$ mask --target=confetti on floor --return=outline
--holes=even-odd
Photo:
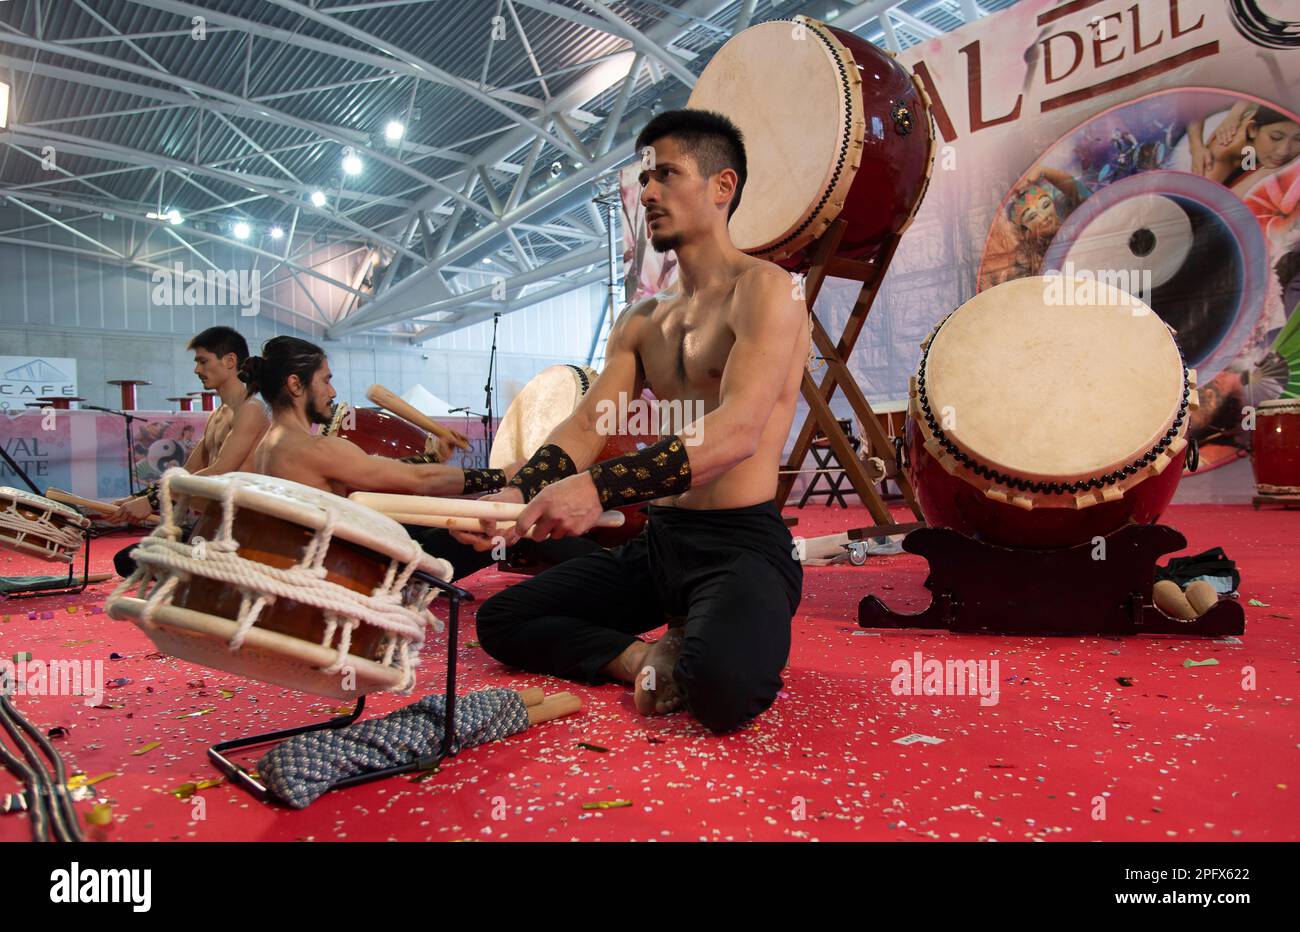
[[[479,600],[463,612],[458,686],[465,691],[492,686],[572,691],[585,701],[583,712],[471,750],[416,778],[389,779],[327,794],[302,812],[264,806],[220,778],[205,756],[213,743],[331,717],[335,703],[161,656],[137,628],[101,614],[112,581],[75,596],[38,599],[9,611],[10,623],[0,629],[0,655],[103,661],[104,681],[125,680],[103,696],[15,696],[18,707],[43,731],[64,728],[58,744],[71,774],[83,774],[77,811],[111,840],[959,840],[1300,840],[1300,805],[1291,789],[1300,759],[1296,664],[1300,640],[1294,621],[1275,617],[1300,605],[1300,583],[1293,565],[1296,514],[1248,507],[1187,505],[1171,508],[1165,520],[1189,537],[1188,554],[1221,545],[1240,566],[1247,630],[1238,640],[1089,637],[1019,638],[892,630],[857,638],[856,603],[871,591],[902,611],[920,611],[927,602],[925,562],[909,554],[871,559],[867,565],[808,568],[782,695],[752,726],[718,738],[684,715],[647,719],[635,714],[630,688],[615,684],[591,687],[505,669],[474,646],[476,605],[517,578],[488,569],[464,582]],[[891,666],[917,654],[943,661],[997,661],[997,703],[981,704],[979,695],[895,695]],[[867,524],[865,511],[810,507],[798,512],[797,534],[808,537]],[[418,693],[432,692],[441,681],[444,640],[428,639]],[[92,569],[110,569],[110,556],[130,538],[116,536],[94,542]],[[27,815],[0,817],[0,841],[28,839]],[[413,699],[384,696],[369,699],[366,714],[389,712]],[[15,557],[6,573],[40,573],[40,564]],[[0,772],[0,800],[18,788],[8,773]]]

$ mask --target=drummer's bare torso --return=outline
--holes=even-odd
[[[638,362],[638,377],[667,411],[686,411],[686,421],[704,416],[718,407],[723,376],[735,340],[734,321],[747,310],[736,300],[737,286],[743,275],[763,267],[776,268],[771,263],[744,255],[735,277],[725,284],[700,290],[688,298],[671,292],[633,306],[627,313],[637,315],[634,343]],[[783,372],[735,373],[731,378],[771,378],[784,380],[781,393],[765,424],[755,454],[709,483],[695,486],[680,495],[658,499],[655,504],[698,509],[722,509],[746,507],[774,499],[782,451],[792,423],[801,380],[808,353],[808,334],[805,328],[791,350]],[[670,426],[681,436],[683,424],[674,422]]]
[[[338,495],[343,494],[346,490],[342,483],[332,481],[312,466],[316,445],[325,442],[326,438],[308,433],[296,424],[285,424],[276,418],[253,452],[253,471],[266,475],[297,482]]]
[[[236,414],[246,405],[257,405],[265,409],[265,405],[255,397],[248,397],[237,404],[223,404],[213,412],[206,423],[201,441],[204,449],[206,464],[217,463],[224,445],[230,437],[233,430]],[[254,447],[237,467],[238,471],[254,471]]]

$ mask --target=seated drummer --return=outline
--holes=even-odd
[[[251,468],[253,449],[270,423],[269,412],[265,404],[255,397],[238,378],[239,368],[249,356],[247,342],[242,335],[230,327],[214,325],[192,338],[186,348],[194,353],[194,371],[204,389],[217,392],[223,403],[207,418],[201,438],[191,451],[183,467],[194,475],[217,475]],[[139,495],[120,500],[118,510],[104,519],[109,524],[139,523],[158,509],[158,483],[154,483]],[[135,548],[133,543],[114,556],[114,566],[123,578],[134,573],[135,565],[128,555]]]
[[[322,348],[299,338],[280,336],[266,342],[262,356],[250,356],[239,372],[250,390],[260,392],[272,410],[272,424],[254,450],[253,467],[256,472],[294,481],[339,495],[358,490],[445,497],[495,490],[506,484],[504,471],[469,469],[435,463],[416,463],[368,454],[343,437],[313,433],[313,426],[329,427],[336,395],[326,354]]]
[[[649,236],[656,251],[675,250],[679,263],[678,291],[633,305],[620,316],[609,339],[606,366],[578,407],[494,500],[529,503],[511,534],[532,530],[533,538],[562,537],[587,532],[604,509],[652,500],[645,533],[617,549],[580,556],[488,598],[477,613],[477,637],[488,654],[511,666],[588,682],[610,679],[633,683],[636,708],[647,715],[684,708],[715,732],[737,728],[770,707],[781,686],[791,640],[791,620],[801,597],[802,571],[775,499],[781,450],[789,434],[808,351],[808,312],[786,271],[738,250],[729,238],[728,220],[738,205],[747,173],[743,141],[733,123],[715,113],[680,109],[655,116],[636,140],[639,151],[654,147],[641,175]],[[606,440],[596,429],[606,410],[639,396],[646,385],[659,400],[706,412],[701,419],[639,452],[592,465]],[[668,633],[651,645],[637,637],[668,622]],[[491,539],[453,531],[458,538],[485,548]]]

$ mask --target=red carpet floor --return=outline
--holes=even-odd
[[[874,591],[895,607],[915,611],[925,606],[924,562],[910,555],[876,558],[866,567],[808,568],[784,690],[771,710],[742,732],[718,738],[682,715],[647,720],[634,713],[629,689],[617,684],[591,688],[505,670],[474,645],[473,605],[459,647],[463,688],[539,685],[582,695],[584,712],[465,752],[422,781],[401,777],[326,795],[304,811],[266,807],[224,783],[186,797],[186,785],[215,777],[204,750],[217,741],[330,716],[337,704],[162,657],[133,625],[101,614],[110,582],[76,596],[0,604],[0,652],[44,659],[102,659],[106,678],[123,682],[105,692],[104,708],[88,708],[79,697],[16,696],[18,706],[39,727],[67,729],[56,741],[73,771],[100,778],[78,809],[111,808],[110,824],[88,827],[90,837],[107,840],[743,840],[1295,840],[1300,838],[1300,770],[1298,513],[1230,506],[1176,506],[1165,517],[1190,539],[1189,553],[1221,545],[1240,567],[1248,623],[1240,643],[1199,639],[1019,638],[860,631],[854,621],[860,596]],[[987,707],[971,696],[895,696],[890,665],[919,651],[928,658],[999,661],[1000,701]],[[865,513],[811,507],[800,512],[798,533],[809,537],[865,523]],[[422,670],[423,691],[436,690],[443,656],[439,641],[431,641]],[[467,582],[480,599],[504,587],[513,578],[488,569]],[[0,576],[50,571],[7,551],[0,554]],[[29,838],[26,815],[0,815],[0,841]],[[91,568],[111,569],[110,557],[129,537],[96,541]],[[382,697],[370,706],[383,713],[411,700]],[[618,800],[632,805],[587,811],[582,804]],[[895,743],[909,734],[942,739],[942,743]],[[0,797],[17,786],[0,771]],[[1186,660],[1218,660],[1217,665],[1183,667]]]

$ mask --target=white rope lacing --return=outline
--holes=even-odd
[[[17,502],[10,502],[0,512],[0,532],[14,532],[14,543],[22,544],[28,536],[41,543],[46,551],[56,555],[66,551],[75,553],[82,541],[82,529],[75,525],[61,526],[53,522],[53,510],[43,511],[39,518],[33,518],[19,511]],[[40,507],[35,505],[27,505],[33,508]]]
[[[405,692],[414,685],[414,669],[428,623],[441,633],[443,623],[427,609],[437,592],[428,587],[408,605],[403,602],[403,593],[424,552],[413,539],[405,560],[391,559],[382,583],[369,594],[357,592],[329,580],[323,563],[340,518],[334,510],[326,509],[326,521],[313,537],[298,564],[282,569],[240,557],[233,530],[238,480],[229,480],[221,501],[222,517],[216,540],[180,542],[181,528],[174,523],[169,486],[174,469],[163,476],[160,499],[163,504],[160,526],[131,553],[138,570],[113,592],[113,599],[135,585],[146,604],[140,622],[149,627],[158,608],[167,603],[180,580],[198,577],[224,583],[238,589],[242,595],[236,631],[229,643],[232,652],[239,650],[266,606],[281,598],[322,609],[326,625],[321,646],[330,647],[338,634],[335,660],[321,672],[335,674],[347,664],[354,631],[364,623],[387,631],[382,665],[399,669],[403,676],[397,692]],[[160,582],[152,591],[149,584]]]

